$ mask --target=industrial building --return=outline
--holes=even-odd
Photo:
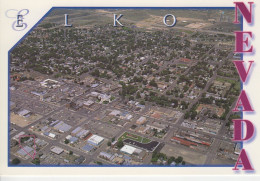
[[[82,150],[89,152],[93,150],[94,148],[92,145],[88,144],[86,144],[86,145],[82,147]]]
[[[147,121],[146,117],[142,117],[144,116],[140,117],[136,122],[136,124],[137,124],[141,125],[146,123]]]
[[[62,149],[62,148],[54,146],[55,147],[53,147],[50,149],[51,151],[52,152],[58,155],[59,155],[65,151]]]
[[[97,146],[99,146],[104,140],[104,138],[100,136],[96,135],[92,135],[88,140],[87,142],[92,145]]]
[[[71,135],[82,139],[83,138],[90,134],[90,131],[88,130],[86,130],[80,127],[78,127],[74,129],[71,133]]]
[[[19,110],[18,115],[19,115],[23,117],[29,117],[31,114],[32,113],[28,110],[24,109],[20,111]]]
[[[68,139],[70,143],[73,144],[77,142],[78,140],[78,138],[70,135],[69,135],[66,137],[67,141]]]
[[[105,152],[100,152],[99,157],[104,159],[112,161],[115,157],[115,156],[109,153]]]
[[[54,127],[55,129],[62,133],[69,131],[72,127],[71,126],[67,124],[62,121],[58,122]]]
[[[33,151],[33,148],[29,147],[30,146],[26,146],[22,148],[17,151],[17,155],[18,154],[23,157],[24,157],[28,154],[31,154],[29,153]]]
[[[124,145],[120,150],[121,152],[131,155],[135,152],[136,148],[128,145]]]

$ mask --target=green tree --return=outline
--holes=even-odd
[[[158,159],[157,157],[153,157],[151,160],[151,162],[155,163],[156,161],[157,163]]]
[[[142,105],[145,105],[145,101],[141,100],[143,101],[140,101],[141,106]]]
[[[103,163],[99,161],[95,162],[99,165],[103,165]]]
[[[12,161],[12,164],[17,165],[21,162],[18,158],[14,158]]]
[[[185,85],[183,89],[185,93],[189,88],[187,85]]]
[[[140,92],[137,92],[136,97],[136,99],[140,99],[141,97]]]
[[[123,141],[121,140],[120,139],[117,143],[117,147],[120,148],[122,148],[124,145]]]
[[[40,159],[38,158],[36,158],[31,162],[36,165],[40,165]]]
[[[183,157],[180,156],[176,158],[178,159],[175,160],[176,163],[181,163],[183,161]]]
[[[184,116],[184,120],[185,119],[189,118],[190,115],[189,112],[186,112]]]
[[[149,85],[157,88],[158,86],[154,79],[150,81],[149,84]]]
[[[196,111],[192,111],[191,116],[190,114],[191,118],[192,119],[193,119],[197,116],[197,112]]]
[[[67,139],[65,139],[64,143],[67,144],[69,143],[69,140]]]
[[[173,156],[169,158],[167,162],[169,166],[174,160],[175,162],[175,156],[174,158]]]
[[[134,101],[134,96],[130,96],[129,99],[130,100]]]

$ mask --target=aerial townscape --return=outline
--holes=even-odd
[[[233,32],[240,29],[240,24],[234,24],[234,9],[89,9],[54,9],[16,46],[10,52],[9,57],[9,151],[9,166],[16,166],[78,166],[195,166],[221,165],[233,166],[243,145],[232,141],[233,127],[232,119],[241,118],[241,113],[232,111],[241,89],[240,79],[232,60],[240,60],[240,54],[234,53],[235,36]],[[172,14],[176,16],[177,22],[174,27],[168,27],[163,24],[164,14]],[[113,27],[114,14],[124,14],[120,20],[124,26]],[[64,14],[69,14],[70,27],[64,27]]]

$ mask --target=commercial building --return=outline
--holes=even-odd
[[[75,135],[81,131],[83,129],[80,127],[78,127],[74,129],[71,133],[73,135]]]
[[[31,114],[32,113],[28,110],[24,109],[20,111],[19,110],[18,115],[25,117],[29,117]]]
[[[65,151],[62,149],[62,148],[54,146],[55,147],[53,147],[50,149],[51,151],[52,152],[58,155],[59,155]]]
[[[87,142],[90,144],[95,145],[93,146],[97,146],[101,144],[104,140],[104,138],[100,136],[96,135],[92,135],[88,140]]]
[[[140,117],[136,122],[136,124],[137,124],[141,125],[146,123],[147,121],[146,117],[142,117],[144,116]]]
[[[51,88],[55,88],[60,87],[60,83],[58,81],[50,79],[47,79],[45,80],[40,83],[42,87]]]
[[[94,104],[94,101],[90,100],[86,101],[84,101],[83,104],[84,106],[89,107]]]
[[[159,131],[159,132],[167,128],[167,125],[162,123],[159,123],[155,121],[146,125],[151,129],[155,129]]]
[[[106,102],[104,101],[110,102],[111,95],[101,94],[99,94],[98,99],[100,99],[101,102]]]
[[[109,112],[109,115],[114,116],[120,116],[121,112],[122,111],[117,110],[113,110],[110,114]]]
[[[70,135],[69,135],[66,137],[67,141],[68,139],[70,143],[73,144],[77,142],[78,140],[78,138]]]
[[[69,131],[71,128],[71,126],[67,124],[62,121],[59,122],[59,123],[54,126],[54,128],[58,130],[63,133]]]
[[[84,162],[85,161],[85,157],[81,155],[80,157],[75,160],[76,165],[77,164],[80,164]]]
[[[19,155],[24,157],[25,156],[28,154],[31,154],[29,153],[33,151],[33,148],[29,147],[30,146],[26,146],[22,148],[17,151],[17,155],[18,153]]]
[[[84,130],[82,130],[76,134],[76,137],[83,138],[87,136],[89,133],[90,135],[90,131],[88,130],[82,129]]]
[[[99,157],[107,160],[113,160],[114,158],[115,157],[111,154],[106,152],[100,152]]]
[[[128,145],[124,145],[120,150],[121,152],[131,155],[135,152],[136,148]]]
[[[83,150],[89,152],[95,148],[91,145],[90,144],[86,144],[86,145],[82,147]]]

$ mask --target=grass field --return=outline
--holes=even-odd
[[[151,140],[147,138],[132,134],[132,133],[125,132],[118,140],[118,141],[122,140],[122,141],[126,139],[129,139],[137,141],[143,143],[149,143]]]
[[[179,68],[184,67],[186,68],[189,67],[185,64],[177,64],[177,68],[178,66]]]
[[[216,80],[222,82],[228,82],[232,84],[235,84],[234,89],[236,90],[240,90],[241,88],[240,89],[241,86],[240,81],[233,80],[231,79],[227,79],[218,77]]]

